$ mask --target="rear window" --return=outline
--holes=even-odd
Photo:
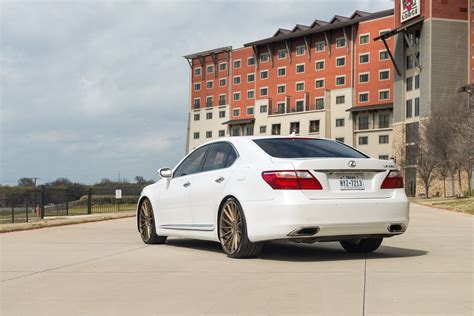
[[[324,158],[328,157],[347,158],[367,158],[369,157],[356,150],[342,143],[330,140],[321,139],[289,138],[269,138],[267,139],[257,139],[253,140],[256,144],[268,154],[273,157],[280,158]]]

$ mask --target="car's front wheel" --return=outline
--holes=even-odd
[[[239,202],[234,198],[228,198],[223,204],[219,213],[219,239],[222,247],[228,257],[235,258],[245,258],[256,257],[261,251],[263,244],[250,242],[247,235],[246,222],[244,214]]]
[[[344,240],[340,241],[341,246],[347,251],[349,252],[362,253],[368,252],[372,252],[379,248],[383,240],[383,238],[363,238],[365,239],[353,240]]]
[[[155,223],[153,211],[150,201],[148,199],[144,199],[140,206],[140,208],[137,220],[138,220],[139,231],[142,239],[144,243],[149,244],[161,244],[166,242],[167,236],[158,236],[156,233]]]

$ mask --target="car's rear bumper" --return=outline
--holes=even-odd
[[[398,224],[406,228],[409,220],[409,202],[402,189],[396,191],[391,198],[377,199],[349,199],[327,200],[310,200],[299,191],[283,192],[276,199],[268,201],[255,201],[241,202],[246,219],[248,238],[254,242],[259,241],[290,238],[295,238],[288,235],[296,229],[304,227],[318,227],[318,232],[312,236],[316,239],[329,236],[380,235],[388,236],[400,234],[402,232],[390,232],[388,227],[393,224]]]

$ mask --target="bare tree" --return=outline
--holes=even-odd
[[[419,141],[416,146],[416,162],[417,170],[418,174],[423,182],[425,190],[425,194],[426,198],[429,198],[429,189],[434,176],[434,171],[436,167],[437,160],[432,151],[432,143],[426,140],[427,135],[426,134],[427,128],[430,124],[430,120],[424,120],[420,125]]]

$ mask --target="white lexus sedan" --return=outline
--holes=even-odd
[[[164,168],[159,170],[162,179],[143,189],[137,208],[137,225],[143,241],[148,244],[164,243],[168,236],[173,236],[218,241],[227,255],[233,258],[254,257],[258,255],[265,240],[291,240],[304,243],[339,241],[343,248],[350,252],[370,252],[376,250],[382,242],[383,238],[401,234],[406,230],[409,219],[409,203],[404,191],[402,175],[392,161],[374,159],[343,143],[327,139],[295,137],[238,137],[224,138],[206,143],[188,154],[174,169]]]

